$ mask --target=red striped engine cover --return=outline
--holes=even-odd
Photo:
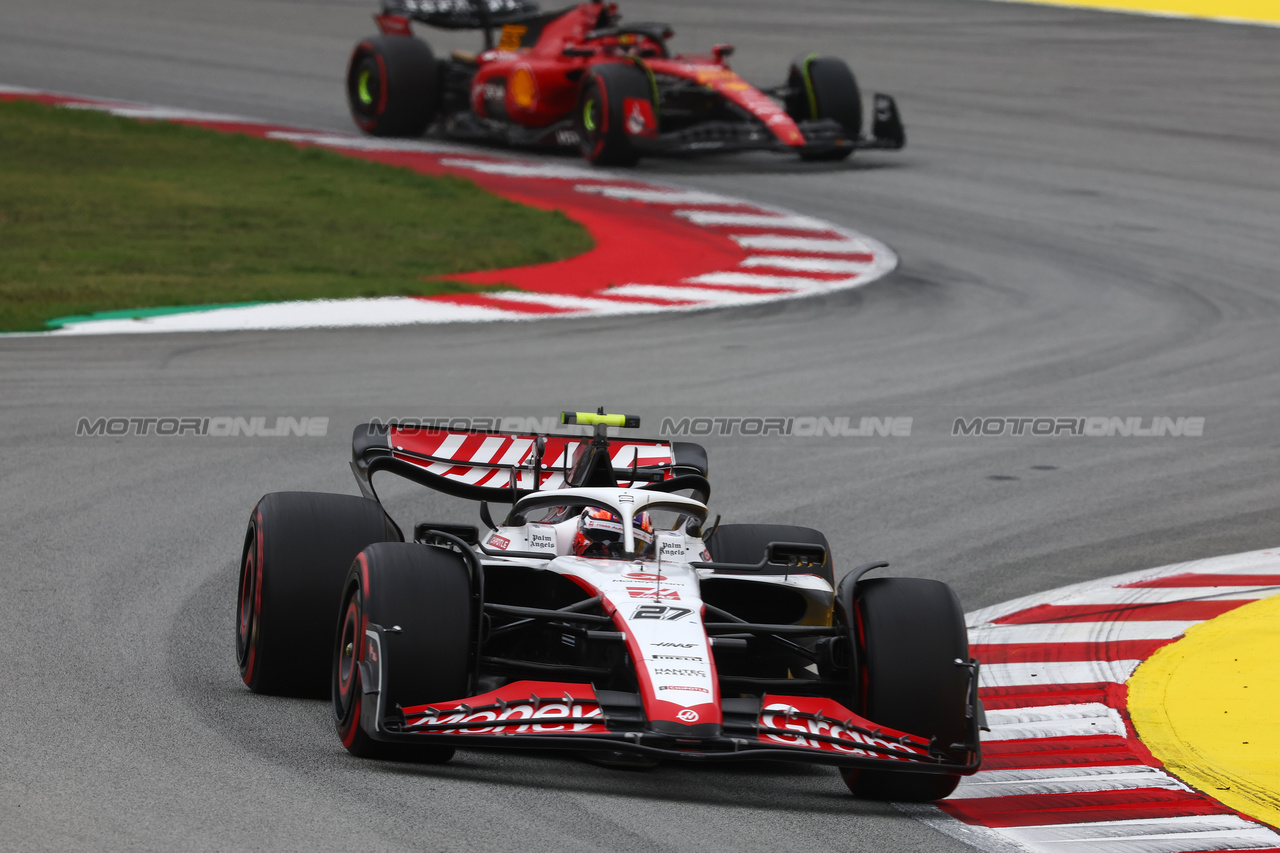
[[[530,463],[538,436],[531,434],[460,431],[437,428],[410,428],[390,427],[388,440],[394,457],[422,468],[430,473],[465,485],[493,488],[508,488],[511,484],[512,469]],[[674,461],[670,443],[647,440],[611,439],[610,454],[615,469],[671,465]],[[538,489],[555,489],[563,486],[566,466],[571,466],[574,452],[588,437],[547,435],[542,437],[545,441]],[[534,489],[532,470],[518,470],[518,488]],[[622,478],[617,485],[627,487],[650,481],[646,479],[632,482]],[[672,475],[667,469],[664,479]]]

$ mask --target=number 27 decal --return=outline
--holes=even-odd
[[[639,607],[632,613],[631,620],[648,619],[670,621],[678,620],[693,613],[692,609],[663,605],[645,605]]]

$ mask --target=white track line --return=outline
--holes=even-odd
[[[582,184],[574,187],[577,192],[597,194],[620,201],[635,201],[649,204],[687,207],[702,206],[744,206],[750,204],[744,200],[702,191],[639,187]]]
[[[1042,794],[1083,793],[1144,788],[1189,791],[1188,786],[1157,768],[1138,764],[1125,765],[1047,768],[983,771],[962,781],[960,786],[950,799],[972,799]]]
[[[462,150],[460,146],[428,142],[422,140],[364,137],[333,133],[278,131],[271,131],[266,134],[268,138],[283,141],[315,145],[342,150],[424,153],[434,154],[456,152]]]
[[[1140,660],[1120,660],[1114,661],[1000,663],[984,665],[980,671],[980,683],[982,687],[1024,686],[1060,684],[1123,683],[1130,679]]]
[[[776,300],[780,298],[787,298],[792,294],[756,293],[706,287],[687,287],[660,285],[629,284],[606,290],[611,295],[686,300],[721,307],[739,305]]]
[[[1178,566],[1179,571],[1161,571],[1160,575],[1187,573],[1210,575],[1221,574],[1280,574],[1280,557],[1273,551],[1254,551],[1217,559],[1210,559],[1188,562]]]
[[[805,238],[779,234],[759,234],[755,235],[731,235],[731,239],[747,249],[829,254],[860,254],[872,252],[868,245],[860,240],[849,238],[833,239]]]
[[[796,291],[806,291],[827,288],[836,282],[828,279],[816,279],[799,276],[779,276],[727,271],[703,274],[686,279],[685,283],[769,289],[782,289]]]
[[[1123,737],[1126,733],[1124,722],[1118,711],[1102,703],[1073,704],[987,711],[988,724],[991,731],[982,734],[983,743],[1015,740],[1112,735]]]
[[[774,228],[779,230],[830,231],[832,227],[831,223],[805,215],[763,214],[743,213],[703,210],[675,210],[673,215],[686,219],[695,224],[706,227],[715,226]]]
[[[69,109],[105,112],[119,117],[160,121],[185,121],[266,125],[270,122],[243,119],[233,115],[155,106],[111,105],[106,106],[94,103],[69,103],[62,106]]]
[[[841,260],[827,257],[815,256],[760,255],[748,257],[741,262],[740,267],[782,269],[799,272],[811,272],[841,274],[857,274],[867,271],[872,265],[863,261]]]
[[[445,158],[440,161],[445,166],[511,177],[605,181],[617,180],[620,176],[601,170],[593,170],[556,164],[548,164],[502,160],[486,160],[463,158]]]
[[[1052,851],[1087,850],[1091,853],[1189,853],[1193,851],[1234,850],[1275,847],[1280,838],[1275,832],[1234,815],[1217,816],[1185,816],[1137,820],[1098,822],[1005,828],[1000,831],[1016,842],[1023,844],[1033,851]]]
[[[196,331],[222,331],[387,326],[531,319],[527,313],[400,297],[289,302],[158,315],[139,319],[101,320],[69,324],[54,333],[62,335],[128,333],[158,333]]]

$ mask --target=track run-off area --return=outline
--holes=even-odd
[[[1040,853],[1064,849],[1156,853],[1183,851],[1280,849],[1277,803],[1275,700],[1280,697],[1280,678],[1268,653],[1276,650],[1275,606],[1280,600],[1280,551],[1268,550],[1164,567],[1053,590],[968,614],[971,651],[983,664],[981,692],[991,731],[984,736],[984,767],[939,806],[944,813],[987,832],[976,844],[998,850],[1006,842]]]
[[[525,161],[476,154],[468,149],[408,140],[382,140],[280,127],[252,120],[149,105],[121,104],[0,86],[0,98],[25,98],[66,108],[98,110],[137,120],[175,121],[224,132],[247,133],[298,145],[314,145],[420,173],[464,175],[494,193],[537,207],[560,210],[589,230],[598,245],[583,255],[555,263],[450,276],[451,280],[479,284],[507,284],[515,289],[439,296],[342,299],[204,307],[198,305],[113,311],[53,321],[57,334],[105,334],[406,325],[648,313],[745,305],[806,296],[868,284],[891,271],[898,262],[892,251],[875,239],[813,217],[771,209],[729,196],[662,186],[576,165]]]
[[[1163,17],[1202,19],[1226,23],[1271,26],[1280,26],[1280,5],[1272,0],[999,0],[999,2],[1019,2],[1097,10],[1117,13],[1149,15]]]
[[[694,194],[677,205],[624,201],[664,229],[679,209],[806,217],[884,243],[899,260],[894,272],[864,286],[711,310],[577,316],[506,322],[107,336],[64,333],[0,339],[0,554],[4,559],[0,633],[12,663],[0,693],[0,848],[18,850],[360,850],[896,851],[1041,850],[1068,853],[1279,849],[1265,814],[1181,770],[1176,748],[1219,749],[1215,779],[1237,775],[1249,745],[1196,743],[1181,717],[1148,720],[1144,696],[1178,693],[1202,635],[1260,608],[1275,544],[1280,371],[1275,141],[1280,135],[1277,29],[976,0],[622,3],[629,21],[671,21],[678,51],[734,42],[733,68],[754,83],[778,83],[792,58],[812,52],[848,58],[864,89],[895,95],[908,131],[906,151],[824,166],[761,155],[644,161],[634,171],[593,173],[573,158],[423,142],[427,156],[573,170],[574,177],[534,178],[584,208],[604,203],[588,184]],[[237,561],[248,511],[264,492],[296,488],[351,493],[349,430],[373,417],[509,414],[531,417],[598,405],[642,415],[648,435],[665,416],[911,417],[911,435],[807,438],[709,436],[715,511],[727,522],[796,523],[826,532],[840,572],[872,559],[890,559],[889,573],[941,578],[957,589],[988,667],[989,764],[946,805],[909,809],[851,798],[836,775],[809,767],[661,768],[632,774],[557,756],[467,750],[442,768],[355,761],[340,748],[325,704],[252,696],[237,679],[232,631]],[[164,104],[198,116],[250,117],[259,128],[353,139],[341,84],[350,47],[373,29],[365,0],[12,0],[0,5],[0,82],[122,105]],[[80,417],[327,417],[325,437],[76,437]],[[1199,436],[955,435],[956,419],[1041,417],[1204,418]],[[435,495],[395,495],[397,519],[475,522],[475,509]],[[732,254],[695,274],[747,273],[740,259],[774,252],[730,239],[758,232],[740,223],[698,226]],[[1257,688],[1243,678],[1220,688],[1230,702]],[[741,199],[754,208],[689,203],[706,197]],[[1075,606],[1078,620],[1044,608]],[[515,180],[467,168],[479,180]],[[1175,734],[1165,746],[1147,725]]]

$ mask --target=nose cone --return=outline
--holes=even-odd
[[[649,723],[648,728],[655,733],[672,736],[684,740],[694,740],[719,738],[722,734],[722,726],[718,723],[687,723],[664,720],[657,720]]]

